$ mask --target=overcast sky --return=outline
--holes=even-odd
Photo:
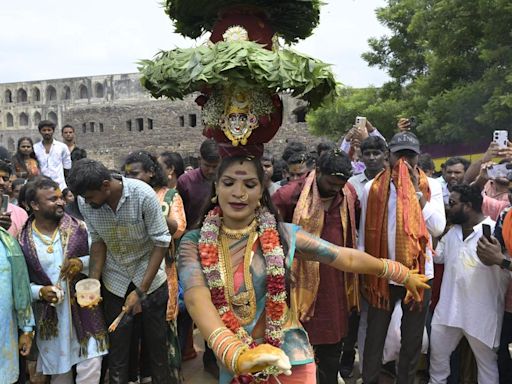
[[[157,0],[0,0],[0,83],[119,73],[137,72],[137,60],[150,58],[160,50],[168,50],[177,47],[189,47],[201,43],[202,39],[196,41],[184,38],[174,33],[172,24]],[[326,0],[321,15],[320,24],[311,37],[293,48],[332,64],[338,81],[346,85],[360,87],[371,85],[380,86],[388,78],[384,72],[376,68],[369,68],[360,55],[368,49],[367,38],[383,36],[387,31],[375,18],[375,8],[385,6],[385,0]]]

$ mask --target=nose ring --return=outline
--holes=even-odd
[[[248,200],[248,193],[244,193],[241,197],[240,195],[240,199],[243,203],[244,202]]]

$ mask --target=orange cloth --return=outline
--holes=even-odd
[[[295,302],[298,319],[314,316],[315,305],[320,279],[319,262],[295,258],[292,267],[292,275],[294,279],[291,289],[291,297]],[[293,217],[293,223],[300,225],[304,230],[320,238],[324,223],[324,207],[320,197],[316,181],[316,172],[312,171],[307,177],[295,209]],[[344,198],[340,206],[340,214],[344,246],[351,238],[351,244],[356,244],[355,231],[356,226],[355,211],[355,200],[353,194],[349,190],[347,185],[343,189]],[[358,275],[351,273],[345,273],[344,277],[348,308],[359,308],[359,300]],[[352,229],[349,234],[348,227]]]
[[[173,235],[173,240],[181,237],[186,227],[186,222],[182,199],[177,192],[175,193],[171,204],[164,201],[166,195],[169,188],[166,187],[156,190],[157,197],[162,206],[162,210],[165,218],[170,217],[176,221],[178,225],[176,232]],[[176,320],[177,318],[179,309],[178,304],[178,277],[176,263],[174,262],[169,265],[166,261],[165,268],[167,279],[169,295],[167,307],[166,318],[167,321]],[[171,241],[169,248],[170,258],[174,260],[176,251],[174,241]]]
[[[503,223],[502,230],[502,237],[509,255],[512,255],[512,209],[510,210],[509,210],[505,216]]]
[[[388,168],[375,177],[368,195],[365,234],[365,252],[379,258],[388,258],[388,235],[387,231],[388,219],[388,204],[391,182],[395,184],[397,196],[395,260],[412,269],[418,269],[420,273],[424,273],[426,252],[429,241],[429,233],[410,176],[409,171],[404,159],[400,159],[392,170]],[[390,309],[389,296],[389,284],[388,280],[369,275],[364,275],[364,292],[371,305],[380,308]],[[426,199],[430,201],[430,191],[427,177],[419,168],[419,187]]]

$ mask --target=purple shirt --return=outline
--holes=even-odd
[[[205,179],[199,167],[180,176],[177,182],[177,189],[183,201],[184,208],[187,222],[187,229],[192,229],[200,218],[204,208],[211,196],[213,182]]]

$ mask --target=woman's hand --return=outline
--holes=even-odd
[[[280,349],[268,344],[262,344],[252,349],[248,349],[241,354],[237,362],[237,371],[242,374],[259,372],[270,367],[275,367],[282,373],[286,375],[291,375],[291,365],[288,356]]]
[[[403,303],[408,303],[412,300],[417,301],[421,301],[421,297],[419,291],[421,289],[430,289],[430,286],[426,282],[430,279],[426,276],[418,273],[418,270],[409,270],[409,277],[406,283],[404,284],[407,290],[406,296]]]

